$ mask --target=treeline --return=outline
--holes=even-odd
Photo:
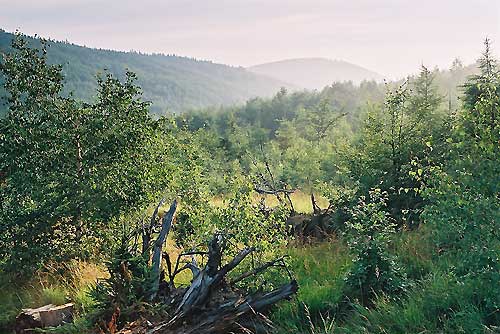
[[[414,144],[428,142],[419,137],[443,136],[441,127],[459,108],[461,86],[469,75],[474,72],[474,67],[465,67],[456,59],[450,71],[429,70],[424,66],[418,75],[399,82],[382,84],[374,82],[363,82],[359,85],[349,83],[335,83],[319,91],[289,92],[282,88],[272,99],[258,98],[252,99],[242,106],[188,111],[176,117],[177,126],[203,137],[203,146],[216,157],[208,167],[210,175],[218,175],[220,180],[215,180],[214,186],[215,192],[223,192],[223,174],[235,172],[235,165],[244,173],[252,173],[259,169],[257,162],[265,160],[271,165],[280,183],[288,185],[295,189],[304,187],[307,191],[315,188],[323,188],[326,184],[347,176],[341,171],[362,168],[361,162],[353,161],[353,157],[362,153],[373,154],[375,147],[368,148],[367,136],[376,136],[379,130],[387,134],[387,119],[383,120],[391,94],[395,94],[394,99],[401,98],[405,110],[395,111],[404,124],[399,139],[410,143],[394,143],[402,150],[416,149]],[[424,103],[430,103],[426,110],[421,110]],[[371,179],[379,180],[379,175],[373,175]],[[374,187],[374,180],[367,188]],[[358,175],[358,179],[369,177]],[[380,149],[379,143],[372,143]],[[368,170],[374,166],[364,166]],[[378,121],[380,128],[375,128]],[[374,139],[380,141],[388,139]]]

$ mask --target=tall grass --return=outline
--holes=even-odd
[[[381,295],[376,302],[375,307],[371,309],[356,305],[354,315],[337,331],[341,333],[479,333],[484,333],[488,326],[482,322],[484,315],[474,304],[475,292],[473,285],[480,283],[470,280],[466,283],[458,282],[454,276],[449,273],[437,272],[420,281],[412,291],[404,298],[400,300],[394,300]]]
[[[338,307],[346,300],[343,294],[343,277],[350,267],[350,261],[348,249],[341,241],[337,240],[314,245],[293,247],[289,251],[291,265],[299,282],[299,292],[296,300],[289,304],[282,304],[272,313],[272,318],[281,333],[312,334],[356,333],[489,333],[500,333],[500,324],[494,322],[497,318],[490,303],[499,304],[500,283],[492,280],[486,281],[483,277],[467,276],[456,276],[453,270],[453,259],[437,255],[431,244],[425,227],[415,231],[405,231],[396,236],[391,250],[404,265],[409,276],[413,281],[407,293],[397,298],[381,294],[376,297],[371,307],[365,307],[352,299],[348,309]],[[495,312],[500,312],[498,307]]]
[[[77,312],[77,316],[89,311],[92,307],[93,301],[88,295],[88,291],[98,278],[106,277],[106,273],[103,267],[99,265],[77,261],[72,261],[63,266],[59,265],[47,265],[45,269],[39,271],[30,281],[22,283],[17,282],[14,278],[0,273],[0,333],[10,333],[15,318],[22,308],[34,308],[49,304],[61,305],[67,302],[74,302]]]
[[[337,239],[332,240],[318,244],[294,246],[289,249],[288,254],[290,258],[289,263],[299,284],[299,289],[297,298],[289,303],[283,303],[272,313],[272,319],[283,333],[307,333],[311,328],[311,324],[318,324],[318,327],[328,327],[334,317],[337,310],[337,306],[341,300],[344,282],[343,277],[349,269],[351,261],[346,245]]]

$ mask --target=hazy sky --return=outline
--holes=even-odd
[[[19,29],[23,32],[94,47],[122,50],[137,50],[150,53],[155,52],[172,53],[234,65],[245,66],[289,58],[322,57],[349,61],[394,78],[416,71],[421,63],[431,66],[448,67],[457,55],[467,64],[479,57],[484,37],[491,37],[496,55],[500,50],[500,0],[195,0],[0,0],[0,27],[8,31]]]

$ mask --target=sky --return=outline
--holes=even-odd
[[[92,47],[126,51],[133,50],[149,53],[177,54],[237,66],[246,66],[292,58],[321,57],[348,61],[375,71],[392,80],[417,71],[421,64],[431,67],[448,68],[456,56],[466,64],[473,62],[481,54],[484,38],[490,37],[495,55],[500,54],[500,0],[139,0],[0,0],[0,28],[11,32],[17,29],[26,33]]]

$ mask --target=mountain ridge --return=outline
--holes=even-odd
[[[296,89],[294,85],[263,75],[256,74],[243,68],[183,56],[120,51],[98,48],[91,48],[67,42],[49,40],[48,59],[50,63],[62,64],[65,77],[65,93],[73,92],[75,97],[88,101],[92,99],[97,85],[95,76],[106,70],[122,79],[127,69],[138,74],[138,84],[142,87],[144,99],[152,102],[151,110],[153,114],[162,115],[171,112],[181,112],[186,110],[214,106],[230,105],[242,103],[253,97],[268,97],[273,95],[283,87],[290,89]],[[11,51],[10,44],[14,34],[0,30],[0,53]],[[37,41],[35,37],[26,36],[32,45],[36,45]],[[0,86],[0,96],[5,96],[5,92]]]

